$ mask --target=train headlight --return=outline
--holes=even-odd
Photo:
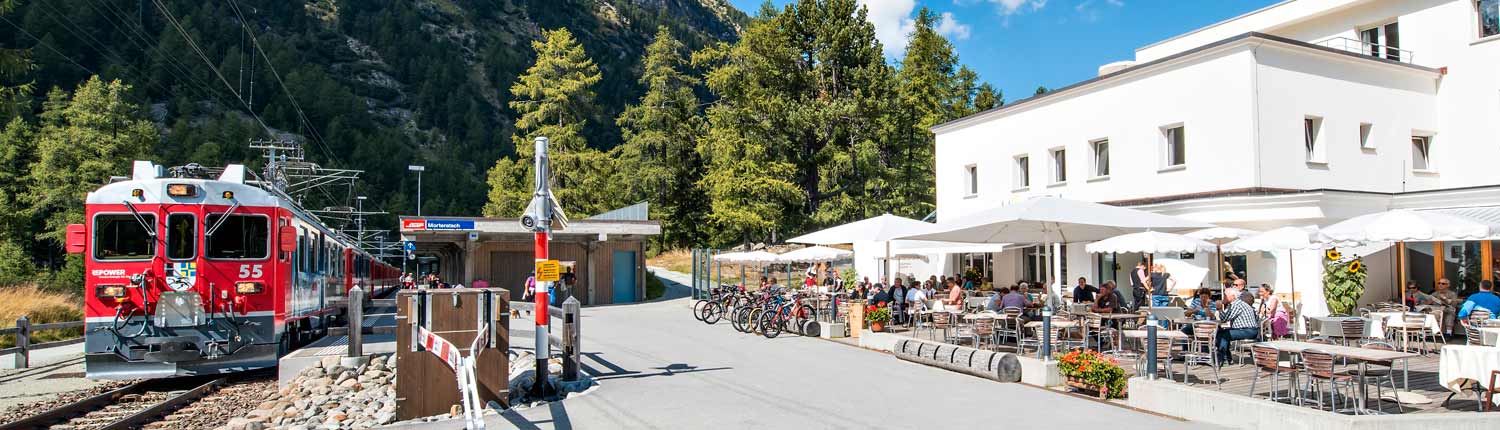
[[[236,292],[239,294],[257,294],[263,292],[263,285],[258,282],[236,282]]]
[[[97,298],[106,299],[117,299],[125,296],[126,288],[122,285],[97,285],[95,290]]]
[[[196,195],[196,187],[190,184],[169,184],[167,188],[168,194],[172,196],[191,197]]]

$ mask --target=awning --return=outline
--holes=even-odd
[[[966,253],[984,253],[1001,252],[1011,244],[999,243],[994,244],[986,243],[970,243],[935,241],[903,240],[891,241],[892,252],[896,254],[905,255]]]
[[[1415,210],[1426,212],[1433,212],[1469,218],[1478,221],[1495,226],[1500,226],[1500,206],[1476,206],[1472,207],[1451,208],[1431,209],[1417,209]],[[1496,239],[1500,239],[1500,235],[1485,238],[1491,240]]]

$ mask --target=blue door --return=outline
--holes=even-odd
[[[614,251],[612,272],[613,276],[613,303],[626,303],[636,301],[636,251]]]

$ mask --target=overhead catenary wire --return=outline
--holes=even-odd
[[[126,60],[124,56],[106,46],[107,45],[90,34],[65,14],[54,6],[46,2],[39,3],[50,12],[54,21],[58,23],[63,29],[106,59],[126,67],[144,84],[166,93],[166,86],[150,79],[144,67]],[[207,91],[200,85],[191,87],[205,95],[213,95],[213,91]],[[188,85],[199,81],[191,80],[176,73],[172,73],[179,79],[183,79]],[[128,40],[139,45],[133,38]],[[113,24],[113,20],[106,17]]]
[[[36,41],[38,46],[42,46],[55,54],[67,60],[74,65],[91,74],[97,74],[96,72],[63,53],[57,49],[44,42],[43,40],[1,15],[0,16],[0,21],[3,21],[22,33]]]
[[[129,24],[130,14],[120,9],[107,0],[89,0],[89,6],[116,26],[136,48],[140,49],[143,55],[142,61],[151,61],[158,50],[154,39],[142,29]],[[214,90],[212,84],[195,75],[192,70],[170,55],[158,55],[154,58],[159,60],[165,65],[164,70],[189,88],[196,90],[202,96],[213,98],[221,98],[220,93]]]
[[[265,130],[268,136],[274,137],[274,131],[257,115],[249,104],[245,103],[243,99],[233,86],[228,81],[198,45],[176,18],[160,0],[152,0],[153,4],[161,11],[168,21],[182,36],[191,48],[227,89],[239,99],[249,115]]]
[[[329,160],[333,162],[338,161],[320,134],[311,122],[285,83],[266,52],[261,46],[255,33],[235,0],[226,0],[231,8],[239,19],[241,25],[248,34],[253,47],[267,63],[269,69],[302,122],[313,138],[314,142]]]

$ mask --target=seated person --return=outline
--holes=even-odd
[[[1479,287],[1480,291],[1469,296],[1462,305],[1459,310],[1457,316],[1462,324],[1466,324],[1472,312],[1478,309],[1484,309],[1490,311],[1491,314],[1490,319],[1500,319],[1500,297],[1493,292],[1494,289],[1493,282],[1489,280],[1482,280]]]
[[[1196,296],[1190,304],[1189,316],[1196,320],[1216,319],[1219,308],[1216,302],[1212,300],[1212,295],[1213,291],[1207,288],[1202,288],[1197,291]]]
[[[1077,284],[1072,291],[1073,299],[1075,303],[1091,303],[1095,301],[1095,295],[1101,290],[1091,285],[1087,284],[1086,278],[1082,277],[1077,279]]]
[[[964,292],[959,284],[953,279],[948,279],[945,286],[948,290],[948,297],[943,300],[944,304],[959,309],[963,309],[964,305]]]
[[[1122,308],[1121,301],[1121,295],[1116,292],[1116,284],[1112,281],[1106,281],[1101,289],[1096,301],[1090,310],[1095,313],[1104,314],[1120,313]]]
[[[1031,304],[1026,295],[1021,293],[1018,288],[1016,289],[1007,289],[1005,294],[1000,298],[1000,305],[1002,309],[1012,307],[1024,309],[1030,306]]]
[[[1005,295],[1010,292],[1010,287],[1003,287],[996,291],[996,295],[990,295],[986,301],[985,309],[990,311],[999,312],[1003,310],[1002,300]]]

